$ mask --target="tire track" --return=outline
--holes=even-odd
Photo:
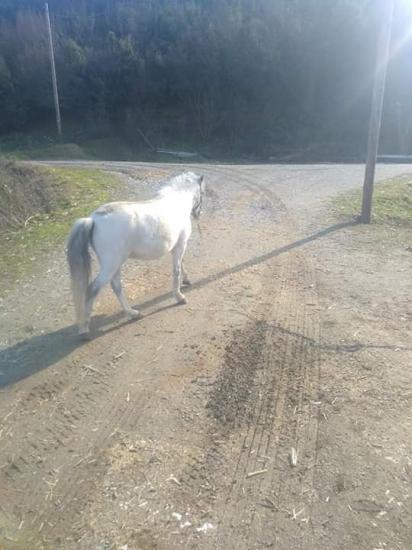
[[[290,297],[280,300],[278,312],[282,310],[282,301],[294,312],[284,318],[281,326],[291,334],[279,338],[279,330],[276,325],[269,331],[266,343],[266,376],[262,381],[261,391],[264,396],[252,422],[252,436],[248,432],[249,441],[241,446],[239,460],[242,466],[234,469],[230,494],[226,500],[225,513],[219,528],[223,535],[217,536],[214,543],[216,548],[253,548],[258,540],[265,544],[273,543],[273,540],[262,540],[262,521],[273,521],[273,511],[284,515],[292,512],[300,503],[294,501],[299,494],[302,499],[304,490],[301,476],[309,467],[309,463],[316,449],[316,439],[310,435],[309,431],[317,432],[317,418],[315,428],[312,427],[309,408],[306,404],[314,395],[309,381],[308,364],[316,370],[319,365],[302,336],[295,336],[297,329],[302,329],[304,336],[308,334],[305,311],[299,312],[297,300],[293,303]],[[292,472],[288,462],[289,450],[294,446],[298,451],[298,466]],[[269,517],[262,520],[258,506],[262,501],[274,505]],[[268,470],[248,483],[247,476],[249,472]],[[312,490],[313,480],[308,479],[305,484]],[[233,533],[239,533],[238,537],[233,537]]]

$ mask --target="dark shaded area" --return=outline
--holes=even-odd
[[[234,155],[261,158],[296,158],[296,153],[305,158],[342,159],[358,158],[364,148],[379,24],[381,1],[353,0],[259,0],[141,0],[49,0],[66,141],[96,140],[116,136],[139,151],[149,149],[139,130],[157,147],[191,148],[215,156]],[[53,135],[53,103],[43,0],[2,0],[0,7],[0,100],[2,107],[0,133],[36,131]],[[412,25],[412,10],[408,0],[400,0],[397,4],[393,33],[393,55],[389,68],[382,141],[386,153],[412,153],[412,46],[409,37]]]

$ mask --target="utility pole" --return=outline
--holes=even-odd
[[[58,91],[55,64],[53,44],[51,28],[50,20],[48,3],[45,3],[45,10],[47,26],[48,30],[49,42],[50,58],[52,77],[53,92],[54,98],[56,121],[57,128],[59,139],[62,135],[62,129],[60,112]]]
[[[370,223],[372,204],[372,198],[374,185],[375,169],[379,143],[386,75],[389,56],[391,37],[391,31],[394,8],[394,0],[383,0],[382,21],[382,25],[379,40],[375,71],[370,120],[365,173],[363,189],[361,214],[358,220],[362,223]]]

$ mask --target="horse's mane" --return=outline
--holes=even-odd
[[[167,194],[171,191],[187,191],[194,192],[197,188],[199,176],[192,172],[188,171],[171,177],[171,178],[161,184],[158,194],[163,195]]]

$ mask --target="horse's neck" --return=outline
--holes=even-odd
[[[173,207],[177,207],[182,208],[186,210],[187,209],[190,213],[193,207],[193,194],[187,191],[168,189],[167,191],[163,191],[158,198],[166,205],[173,205]]]

